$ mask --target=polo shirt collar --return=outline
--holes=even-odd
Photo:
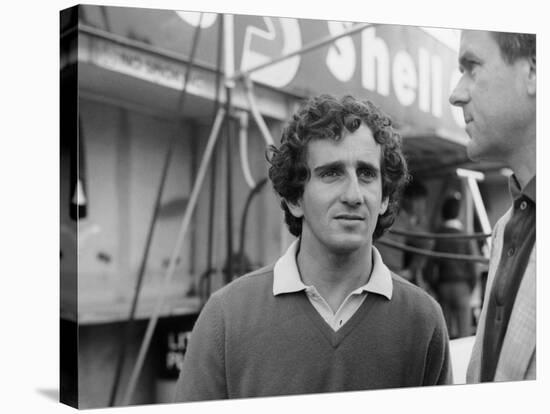
[[[513,199],[516,200],[522,196],[529,198],[532,202],[536,204],[536,175],[528,182],[526,186],[522,189],[515,175],[511,175],[509,181],[509,186],[511,194]]]
[[[274,266],[274,273],[273,292],[274,296],[282,294],[296,292],[304,290],[309,286],[304,284],[299,273],[296,258],[299,245],[299,239],[292,243],[283,256],[278,259]],[[368,292],[379,294],[385,296],[389,301],[392,297],[393,285],[390,271],[384,263],[380,254],[374,246],[372,248],[373,266],[371,275],[368,282],[354,291],[356,293]]]

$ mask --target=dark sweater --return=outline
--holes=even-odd
[[[335,333],[313,307],[303,291],[273,296],[273,265],[240,278],[216,292],[206,304],[195,325],[177,386],[176,401],[187,401],[283,395],[403,387],[452,383],[447,331],[440,307],[428,294],[393,273],[393,295],[391,300],[370,292],[365,301],[349,321]]]

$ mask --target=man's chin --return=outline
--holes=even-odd
[[[475,138],[471,138],[466,148],[467,155],[469,159],[476,162],[481,160],[483,155],[477,142]]]
[[[347,237],[341,239],[335,240],[332,244],[331,249],[334,253],[339,254],[348,254],[353,253],[357,251],[366,247],[368,243],[366,242],[364,238]]]

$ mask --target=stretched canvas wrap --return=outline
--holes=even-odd
[[[404,207],[396,218],[393,229],[375,243],[384,262],[395,273],[408,272],[406,262],[413,254],[423,258],[430,245],[412,243],[403,230],[412,231],[415,220],[426,233],[441,224],[440,211],[445,194],[461,192],[464,203],[459,217],[468,233],[487,233],[509,206],[507,166],[494,161],[474,163],[467,158],[463,111],[449,104],[449,97],[461,76],[458,66],[459,30],[358,22],[327,21],[270,16],[237,15],[80,4],[60,12],[61,117],[60,122],[61,369],[60,400],[79,409],[175,402],[176,386],[196,320],[212,295],[245,274],[277,262],[294,240],[284,223],[283,210],[268,178],[267,147],[279,144],[283,128],[304,99],[324,93],[370,100],[389,116],[401,139],[411,175],[426,188],[422,213]],[[471,301],[471,325],[466,336],[459,338],[451,331],[449,355],[454,385],[463,383],[483,300],[488,254],[487,237],[473,240],[476,282]],[[285,327],[267,325],[257,339],[272,343],[285,340]],[[254,368],[243,373],[243,381],[256,382],[246,372],[262,371],[262,355],[254,355]],[[213,376],[231,375],[206,365],[204,371]],[[320,358],[316,364],[331,366],[336,360]],[[346,371],[340,379],[326,378],[347,384]],[[234,319],[238,315],[222,315],[221,319]],[[391,375],[381,367],[380,376]],[[224,356],[228,362],[238,355]],[[199,381],[189,377],[179,381]]]

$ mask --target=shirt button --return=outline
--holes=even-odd
[[[527,206],[527,202],[526,201],[522,201],[520,205],[520,209],[523,210],[525,210]]]
[[[515,247],[514,249],[513,247],[509,249],[507,253],[507,254],[510,258],[513,254],[514,256],[515,251]]]

